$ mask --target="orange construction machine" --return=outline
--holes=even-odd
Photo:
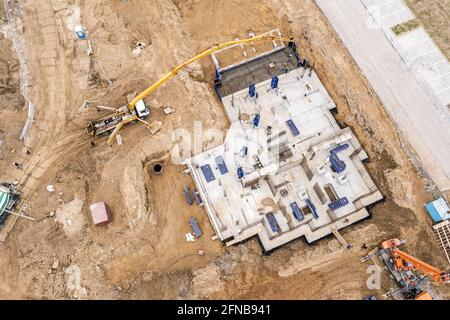
[[[400,287],[400,291],[406,299],[417,300],[431,300],[432,298],[430,294],[425,287],[428,280],[432,280],[435,284],[440,285],[446,283],[450,283],[450,278],[449,274],[406,253],[397,248],[406,241],[393,238],[382,242],[380,247],[376,249],[363,259],[363,261],[370,259],[375,255],[379,257],[383,263]],[[387,296],[391,296],[396,292],[388,292]]]

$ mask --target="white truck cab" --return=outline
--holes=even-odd
[[[150,115],[150,111],[143,100],[139,100],[136,104],[135,107],[136,113],[139,118],[145,118],[149,116]]]

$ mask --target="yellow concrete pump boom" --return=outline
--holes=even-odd
[[[122,126],[130,122],[137,120],[138,116],[134,113],[136,105],[138,102],[146,97],[171,78],[177,75],[178,72],[187,66],[194,62],[219,50],[239,44],[244,44],[257,41],[278,40],[285,42],[292,42],[295,40],[277,36],[265,34],[245,39],[235,40],[217,44],[197,54],[191,58],[179,64],[173,68],[156,82],[146,89],[127,104],[130,113],[133,113],[128,117],[123,117],[111,134],[108,140],[108,144],[112,145],[113,140]]]
[[[262,41],[271,40],[279,40],[289,42],[293,42],[292,39],[283,38],[283,37],[264,34],[264,35],[257,36],[250,38],[246,39],[236,40],[226,42],[215,45],[199,53],[193,57],[181,63],[174,67],[171,71],[166,74],[155,83],[149,87],[133,99],[127,106],[132,110],[138,101],[146,97],[147,96],[171,78],[177,75],[178,72],[187,66],[196,61],[215,52],[224,48],[232,46],[238,44],[243,44],[260,40]]]

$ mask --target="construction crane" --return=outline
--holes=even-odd
[[[382,242],[380,247],[376,248],[365,257],[360,260],[365,261],[370,260],[374,256],[378,256],[391,274],[400,286],[400,290],[405,298],[416,300],[428,300],[432,299],[431,294],[422,287],[428,279],[432,280],[435,284],[439,285],[447,283],[450,283],[450,277],[448,273],[418,259],[398,249],[398,247],[406,240],[393,239]],[[387,296],[391,296],[396,292],[388,292]]]
[[[246,44],[261,41],[274,41],[278,40],[284,42],[292,42],[295,40],[269,34],[264,34],[246,39],[235,40],[217,44],[199,53],[174,67],[156,82],[139,94],[125,106],[116,109],[108,107],[98,107],[98,109],[109,110],[115,112],[107,116],[89,123],[86,129],[88,134],[94,136],[99,136],[111,133],[107,144],[112,145],[114,138],[123,126],[131,122],[138,121],[150,126],[145,120],[150,114],[149,108],[143,100],[146,97],[167,81],[178,74],[178,72],[194,62],[219,50],[239,44]]]

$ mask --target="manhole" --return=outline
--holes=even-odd
[[[163,169],[162,165],[159,163],[155,164],[153,167],[153,171],[155,174],[159,174],[162,173]]]

